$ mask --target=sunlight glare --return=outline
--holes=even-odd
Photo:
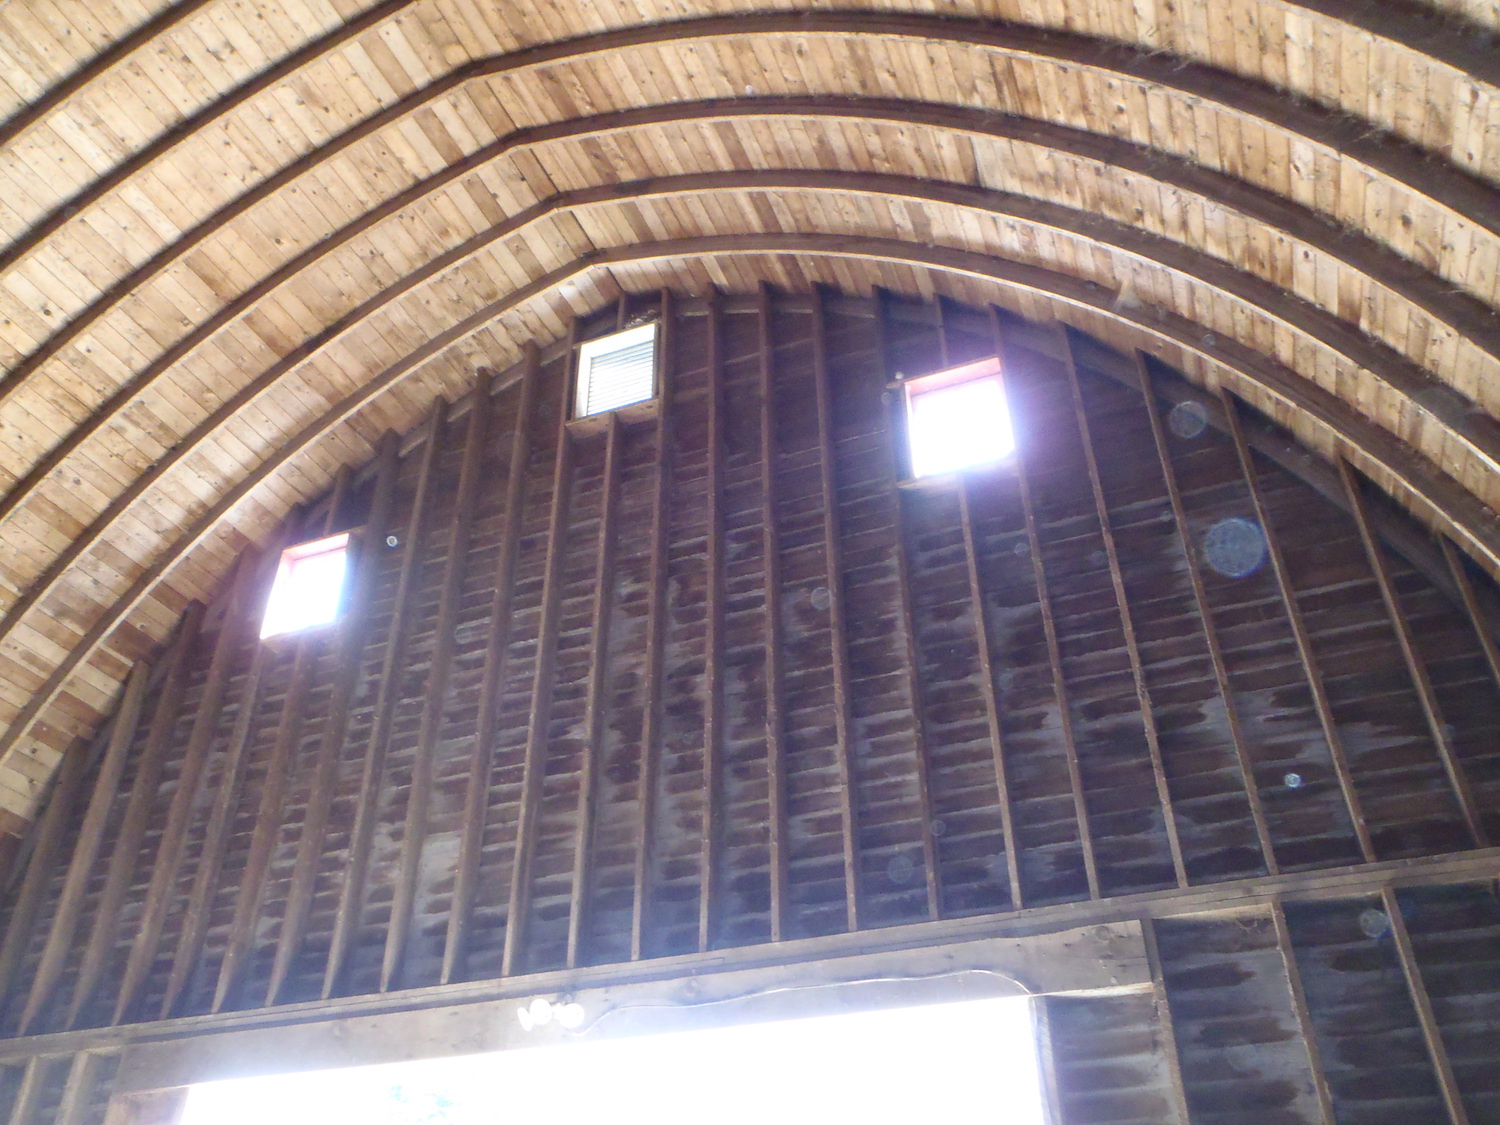
[[[466,1057],[202,1084],[191,1088],[182,1125],[317,1125],[345,1121],[376,1125],[493,1125],[498,1122],[649,1121],[654,1125],[766,1125],[813,1125],[858,1120],[866,1125],[983,1121],[1000,1125],[1043,1125],[1044,1118],[1030,1003],[1025,998],[974,1001],[520,1049]]]
[[[1013,451],[1015,444],[1003,388],[997,378],[985,377],[923,391],[913,391],[910,401],[910,429],[913,472],[918,477],[940,474],[1003,459]]]

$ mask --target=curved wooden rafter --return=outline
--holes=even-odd
[[[1204,335],[1199,325],[1165,310],[1118,309],[1114,291],[1079,278],[962,249],[921,245],[883,238],[802,233],[716,236],[643,243],[591,252],[491,302],[425,342],[302,429],[279,450],[227,491],[148,567],[57,665],[0,738],[0,761],[32,728],[76,671],[176,565],[213,533],[228,513],[283,468],[423,365],[510,311],[581,274],[603,267],[651,261],[745,254],[798,254],[879,260],[961,274],[1032,292],[1122,323],[1222,367],[1312,417],[1334,434],[1354,458],[1363,460],[1397,480],[1492,572],[1500,570],[1500,533],[1490,512],[1463,488],[1384,429],[1357,415],[1344,400],[1314,385],[1285,366],[1237,342]]]
[[[829,179],[836,176],[856,190],[959,204],[1081,235],[1209,283],[1328,345],[1400,390],[1492,462],[1500,455],[1500,434],[1460,396],[1409,359],[1329,313],[1297,299],[1286,300],[1279,286],[1174,241],[1083,212],[1007,193],[956,185],[944,188],[908,177],[881,178],[872,174],[808,171],[803,173],[752,173],[761,181],[725,180],[747,186],[837,188]],[[979,111],[887,101],[796,99],[775,99],[779,114],[863,121],[914,121],[1039,144],[1044,136],[1060,149],[1083,144],[1087,154],[1144,175],[1153,170],[1158,178],[1185,192],[1192,185],[1209,198],[1210,183],[1243,200],[1245,212],[1267,221],[1280,220],[1283,233],[1312,240],[1320,251],[1380,272],[1376,279],[1440,319],[1500,358],[1500,334],[1477,301],[1449,300],[1451,311],[1443,305],[1440,282],[1374,244],[1336,234],[1311,213],[1229,177],[1190,166],[1166,166],[1133,144],[1013,118],[995,119]],[[720,120],[759,115],[772,107],[712,100],[685,107],[654,107],[585,117],[515,132],[373,208],[254,284],[167,349],[109,397],[0,499],[0,523],[24,504],[38,486],[177,363],[272,292],[358,237],[462,176],[523,147],[658,124],[664,120]],[[576,194],[542,209],[541,203],[422,267],[412,275],[428,279],[543,213],[637,193],[652,186],[649,181],[626,190]],[[411,287],[404,282],[341,318],[292,354],[300,362]],[[663,194],[712,187],[705,174],[692,179],[674,178],[682,187],[663,189]],[[0,627],[1,636],[13,617],[42,594],[25,592]],[[19,375],[0,387],[0,403],[20,389],[26,379]],[[222,407],[203,425],[217,425],[227,417]],[[201,426],[179,448],[190,448],[201,439]],[[28,584],[34,592],[46,579]]]
[[[1099,38],[968,18],[861,12],[824,12],[712,16],[617,30],[527,48],[467,63],[373,114],[269,176],[184,233],[169,246],[121,278],[66,326],[93,324],[100,312],[182,259],[215,232],[325,162],[474,81],[563,63],[573,63],[643,46],[772,35],[893,38],[957,44],[1097,70],[1117,80],[1151,84],[1193,100],[1218,106],[1222,113],[1256,119],[1273,128],[1329,148],[1500,236],[1500,190],[1458,168],[1434,177],[1424,150],[1356,119],[1298,99],[1266,84],[1202,64],[1128,48]],[[0,255],[0,277],[34,250],[46,237],[197,131],[264,90],[256,81],[178,128],[71,199]],[[65,330],[52,336],[16,368],[22,374],[51,357],[72,337]]]
[[[1347,359],[1469,441],[1473,452],[1500,470],[1500,438],[1489,421],[1477,418],[1458,398],[1411,361],[1325,310],[1291,297],[1274,284],[1172,240],[1072,208],[987,189],[885,174],[805,170],[739,170],[681,175],[560,193],[541,201],[439,255],[354,308],[278,360],[215,409],[167,453],[139,475],[49,565],[0,617],[0,643],[33,606],[47,598],[73,565],[97,544],[110,527],[174,470],[196,455],[215,433],[292,372],[413,291],[475,257],[489,247],[553,215],[573,209],[623,201],[723,191],[802,191],[851,193],[961,207],[1062,232],[1147,261],[1241,301],[1271,319]],[[37,469],[0,500],[0,521],[10,514],[46,476],[141,394],[166,365],[153,365],[96,412]]]

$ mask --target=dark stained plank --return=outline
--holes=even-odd
[[[182,764],[151,867],[149,884],[120,985],[112,1022],[121,1023],[135,1010],[141,988],[156,957],[166,912],[174,893],[193,806],[198,797],[230,671],[247,619],[246,606],[253,593],[253,581],[259,569],[257,556],[252,553],[240,558],[212,651],[205,684],[182,756]]]
[[[315,760],[306,814],[301,830],[266,994],[266,1004],[276,1004],[305,937],[319,860],[324,844],[337,777],[339,754],[348,731],[350,706],[359,680],[360,659],[369,631],[377,552],[382,548],[392,517],[399,463],[399,437],[388,430],[380,441],[376,458],[376,478],[370,513],[356,543],[350,590],[345,602],[334,643],[338,672]]]
[[[658,416],[655,425],[658,459],[650,538],[651,573],[658,578],[652,582],[649,601],[645,659],[638,811],[635,834],[630,937],[630,960],[640,960],[645,954],[645,935],[650,908],[654,824],[661,764],[662,698],[663,665],[667,610],[665,574],[671,513],[671,427],[677,335],[677,305],[670,293],[663,291],[661,309],[662,325],[657,362]]]
[[[561,571],[573,469],[574,442],[568,426],[570,404],[566,394],[558,408],[555,458],[551,478],[552,495],[550,501],[535,674],[531,686],[519,811],[515,829],[501,971],[503,977],[520,971],[526,949],[530,887],[539,799],[544,775],[555,660],[558,642]],[[570,379],[576,363],[576,350],[573,346],[576,322],[570,330],[567,369]]]
[[[152,814],[164,766],[171,749],[171,733],[178,716],[204,612],[203,604],[195,602],[189,609],[168,656],[167,673],[155,699],[137,770],[121,822],[110,843],[107,873],[95,907],[92,931],[82,957],[66,1019],[67,1026],[76,1026],[80,1015],[94,1000],[117,940],[116,931],[120,913],[133,879],[141,845]]]
[[[496,565],[476,723],[464,800],[464,821],[440,977],[443,985],[462,978],[465,972],[468,932],[487,810],[486,801],[495,752],[495,738],[511,630],[511,607],[514,591],[530,441],[540,367],[539,350],[529,341],[525,349],[507,473],[504,515],[506,524]]]
[[[1252,757],[1235,702],[1224,654],[1205,587],[1199,559],[1195,550],[1176,472],[1168,446],[1149,366],[1141,352],[1134,352],[1133,358],[1177,533],[1180,540],[1193,598],[1214,673],[1215,684],[1224,708],[1225,719],[1266,872],[1274,875],[1279,869],[1259,787],[1255,777]]]
[[[1051,591],[1043,556],[1025,442],[1018,444],[1015,462],[1028,545],[1032,560],[1038,603],[1041,609],[1044,633],[1072,794],[1077,834],[1082,850],[1085,873],[1091,898],[1101,897],[1099,874],[1072,720]],[[1002,367],[1008,362],[1006,342],[998,309],[991,309],[991,315],[996,353],[1002,357]]]
[[[426,834],[433,781],[433,763],[454,651],[454,625],[468,557],[473,514],[490,411],[490,379],[486,373],[477,381],[469,416],[456,500],[450,518],[449,541],[436,622],[436,639],[429,667],[412,776],[406,795],[406,812],[390,919],[381,966],[380,991],[399,986]],[[432,443],[440,444],[436,432]]]
[[[410,592],[423,551],[426,510],[447,413],[447,403],[439,398],[428,424],[413,498],[401,542],[404,552],[394,597],[394,608],[387,630],[366,749],[361,772],[354,822],[324,975],[322,992],[325,999],[338,993],[367,891],[366,881],[371,842],[374,835],[394,712],[400,691],[397,670],[401,665],[410,625]]]
[[[20,1034],[26,1033],[52,998],[70,948],[92,871],[103,843],[106,826],[124,770],[145,695],[150,668],[139,662],[128,680],[76,842],[54,916],[39,963],[33,972],[19,1024]]]
[[[1245,483],[1248,488],[1258,523],[1262,530],[1285,612],[1290,623],[1330,757],[1363,856],[1368,862],[1377,858],[1361,804],[1307,629],[1276,533],[1270,522],[1257,469],[1246,441],[1238,403],[1227,391],[1221,391],[1221,399]]]

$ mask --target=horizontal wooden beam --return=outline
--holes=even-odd
[[[963,249],[866,236],[807,233],[773,233],[662,240],[594,250],[499,297],[428,340],[302,429],[205,511],[172,546],[162,553],[63,659],[0,738],[0,761],[29,731],[75,670],[149,593],[176,562],[206,538],[229,512],[294,458],[442,352],[488,326],[496,318],[588,272],[616,265],[730,255],[799,254],[910,264],[984,280],[1039,295],[1115,320],[1223,367],[1311,417],[1426,503],[1450,532],[1493,573],[1500,572],[1500,531],[1488,509],[1461,485],[1389,431],[1358,414],[1351,405],[1282,364],[1237,341],[1205,333],[1197,323],[1161,309],[1120,307],[1113,289],[1072,276]]]
[[[258,1027],[281,1028],[323,1020],[480,1003],[491,1000],[574,993],[584,988],[618,986],[641,981],[690,979],[708,972],[730,971],[900,950],[914,950],[949,943],[1053,933],[1061,930],[1150,918],[1177,918],[1229,913],[1268,914],[1275,903],[1361,898],[1382,893],[1386,888],[1487,882],[1500,876],[1500,847],[1439,857],[1425,857],[1148,892],[1095,901],[1085,900],[1039,907],[1004,914],[965,917],[632,962],[556,970],[510,977],[284,1005],[277,1008],[184,1017],[149,1024],[71,1031],[0,1041],[0,1062],[30,1057]]]

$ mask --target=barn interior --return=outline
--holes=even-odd
[[[625,1113],[672,1117],[965,1116],[1052,1125],[1500,1124],[1500,3],[1495,0],[784,0],[97,0],[14,0],[0,10],[0,1108],[15,1125],[189,1125],[201,1083],[404,1062],[462,1088],[465,1058],[507,1077],[482,1095],[557,1113],[597,1086]],[[728,1054],[739,1067],[716,1085],[664,1038],[654,1078],[603,1078],[604,1047],[786,1019],[865,1047],[838,1060]],[[839,1016],[893,1017],[926,1038],[990,1001],[1020,1019],[966,1110],[953,1101],[969,1043],[893,1064]],[[830,1100],[749,1111],[798,1072],[813,1074]],[[440,1089],[393,1121],[470,1120]],[[524,1064],[555,1046],[563,1078]]]

